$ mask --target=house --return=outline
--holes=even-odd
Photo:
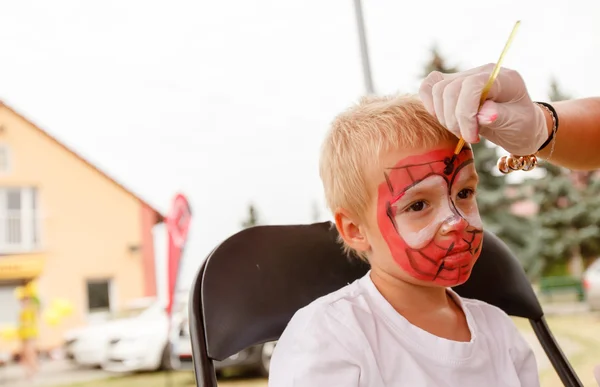
[[[132,299],[157,295],[153,235],[153,228],[163,221],[163,216],[153,207],[7,105],[0,103],[0,306],[0,325],[16,325],[19,306],[14,294],[15,288],[32,279],[36,279],[42,306],[58,298],[69,301],[73,306],[73,314],[55,327],[42,322],[38,344],[42,351],[61,346],[65,330],[87,324],[116,310]],[[0,341],[0,351],[14,351],[19,343]]]

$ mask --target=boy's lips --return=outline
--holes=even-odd
[[[415,270],[423,275],[429,276],[430,275],[442,278],[450,277],[454,278],[459,272],[468,272],[475,260],[473,252],[468,249],[457,249],[449,254],[435,259],[425,257],[422,253],[414,252],[417,254],[408,254],[408,258],[411,265]]]
[[[473,253],[469,250],[465,250],[448,255],[441,260],[440,264],[443,263],[445,268],[456,268],[463,267],[468,265],[472,262],[473,258]]]
[[[463,253],[467,252],[471,253],[471,248],[472,247],[467,244],[461,244],[463,245],[453,247],[445,256],[440,258],[440,259],[445,260]]]

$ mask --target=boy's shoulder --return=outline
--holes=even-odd
[[[364,313],[369,313],[370,307],[367,298],[367,291],[363,283],[365,281],[364,277],[343,287],[338,290],[318,298],[296,312],[289,323],[286,330],[287,333],[298,333],[310,331],[327,329],[327,328],[347,330],[353,331],[355,328],[353,322],[355,316]],[[335,326],[330,324],[335,322]]]
[[[320,297],[316,299],[306,306],[298,310],[297,314],[302,315],[312,315],[316,313],[334,314],[342,312],[346,308],[350,307],[354,304],[360,303],[360,299],[364,298],[366,294],[366,290],[362,283],[364,282],[364,278],[356,280],[337,290]]]
[[[488,303],[484,301],[478,299],[462,297],[453,291],[454,295],[459,297],[462,304],[466,307],[473,310],[478,310],[482,313],[489,314],[496,314],[507,315],[504,311],[496,306]]]
[[[318,298],[296,312],[279,339],[271,360],[270,385],[274,386],[309,385],[358,385],[364,354],[368,344],[362,335],[360,321],[369,313],[368,297],[363,283],[364,277],[333,292]]]
[[[510,318],[503,310],[496,306],[480,300],[471,298],[466,298],[458,296],[463,306],[473,312],[481,314],[487,316],[497,317],[502,316],[502,318]]]
[[[480,300],[469,298],[464,298],[460,297],[460,301],[463,305],[463,309],[468,311],[468,312],[479,326],[486,329],[483,330],[494,332],[497,334],[501,332],[512,337],[516,331],[516,327],[513,321],[507,313],[498,307]]]

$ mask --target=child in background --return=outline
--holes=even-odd
[[[411,96],[368,97],[336,118],[324,143],[320,163],[320,172],[328,205],[333,213],[344,248],[369,262],[371,269],[363,278],[337,291],[316,300],[295,314],[278,342],[272,359],[269,387],[445,387],[539,387],[536,361],[533,353],[508,316],[496,307],[477,300],[462,298],[450,289],[467,281],[479,256],[483,237],[483,229],[475,198],[478,179],[471,149],[466,145],[457,158],[452,155],[458,139],[438,123],[424,108],[420,100]]]
[[[19,316],[19,326],[18,333],[22,344],[21,357],[21,362],[25,368],[26,378],[31,381],[38,374],[38,361],[36,344],[36,340],[38,336],[38,326],[39,302],[35,293],[35,287],[33,282],[27,283],[27,285],[20,289],[19,296],[21,303],[21,310]]]

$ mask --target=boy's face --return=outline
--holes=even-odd
[[[453,156],[454,144],[445,144],[433,150],[410,152],[392,152],[385,157],[376,194],[377,201],[368,214],[368,237],[371,250],[369,259],[374,269],[378,267],[391,270],[410,280],[442,286],[453,286],[461,284],[467,280],[480,253],[483,236],[482,224],[475,198],[475,192],[478,180],[472,152],[466,146],[448,167],[448,162]],[[403,274],[393,269],[396,265],[401,267]]]

